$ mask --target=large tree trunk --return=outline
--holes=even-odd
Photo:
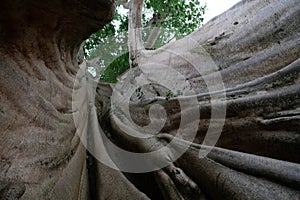
[[[205,197],[209,199],[299,199],[300,174],[299,155],[299,112],[300,98],[299,75],[300,67],[299,22],[300,7],[298,1],[243,1],[222,15],[212,20],[199,30],[179,41],[167,45],[155,51],[145,51],[142,46],[138,15],[134,15],[129,36],[129,47],[132,68],[123,82],[113,86],[110,94],[107,85],[99,84],[96,98],[99,102],[98,111],[98,118],[108,137],[122,148],[134,152],[144,153],[161,149],[168,143],[167,150],[159,152],[155,157],[145,157],[143,169],[159,169],[142,177],[135,174],[127,173],[128,178],[151,198],[158,199],[161,195],[166,199],[196,199]],[[138,164],[140,160],[124,154],[104,139],[109,154],[120,169],[129,172],[139,171]],[[168,90],[165,86],[175,90],[180,89],[183,95],[176,97],[167,96]],[[157,104],[162,105],[166,113],[166,122],[160,123],[164,118],[163,110],[154,106]],[[140,184],[152,179],[157,185],[144,185],[144,189]],[[199,157],[200,149],[210,153],[204,158]],[[200,124],[196,136],[192,133],[194,124]],[[134,9],[138,12],[141,1],[137,0]],[[200,110],[200,121],[196,116],[196,109]],[[153,187],[162,194],[153,195]],[[222,125],[221,137],[216,134]],[[189,149],[178,159],[184,148]],[[138,137],[144,134],[149,137],[142,139]],[[161,162],[165,162],[164,168],[160,170]],[[182,129],[182,119],[186,126]],[[183,139],[173,139],[172,135]],[[219,148],[209,148],[216,144]],[[223,110],[226,106],[226,114]],[[226,118],[223,126],[223,118]],[[144,96],[140,97],[141,91]],[[209,60],[207,54],[213,61]]]
[[[24,2],[5,1],[1,3],[0,50],[1,59],[0,82],[0,140],[0,199],[204,199],[296,199],[300,198],[299,135],[299,109],[300,105],[299,70],[300,44],[299,37],[300,8],[298,0],[270,2],[266,0],[243,1],[227,12],[213,20],[189,36],[155,51],[137,50],[131,58],[133,67],[126,80],[115,87],[102,83],[93,82],[85,70],[85,62],[79,71],[76,56],[81,43],[87,36],[109,21],[112,16],[112,1],[63,1],[39,2],[28,0]],[[127,95],[131,87],[136,86],[134,80],[146,74],[149,82],[170,73],[169,66],[181,72],[195,94],[177,98],[157,97],[157,93],[164,96],[166,89],[157,85],[143,88],[147,95],[142,100],[132,97],[127,105],[122,101],[117,104],[111,103],[112,93],[120,99]],[[140,165],[156,171],[136,174],[129,167],[140,164],[121,156],[107,138],[128,151],[143,153],[159,149],[170,143],[165,150]],[[134,122],[140,126],[150,125],[149,112],[154,122],[159,122],[162,116],[148,110],[155,102],[165,107],[167,118],[162,130],[157,131],[154,137],[143,139],[131,136],[137,134],[151,136],[145,129],[135,129],[130,123]],[[200,124],[195,137],[187,129],[172,139],[179,127],[181,114],[190,113],[200,109],[201,117],[186,122],[190,127]],[[209,52],[219,71],[199,67],[201,74],[194,70],[194,66],[204,66],[208,61],[199,59],[204,52]],[[216,128],[223,123],[223,117],[227,117],[220,138],[204,139],[209,126]],[[198,102],[183,110],[179,106],[180,101],[195,103],[195,98]],[[199,158],[199,149],[211,151],[205,158]],[[213,115],[223,109],[226,104],[226,115]],[[153,61],[162,65],[158,67],[146,65]],[[125,113],[123,106],[128,106],[131,112]],[[95,156],[87,156],[85,147]],[[178,160],[172,159],[182,152],[184,153]],[[224,85],[214,82],[221,77]],[[182,93],[190,93],[183,86]],[[166,164],[161,170],[159,163]],[[178,75],[174,80],[182,81]],[[216,142],[218,147],[210,148]],[[103,130],[98,128],[98,120]],[[121,173],[118,169],[126,169]],[[211,111],[212,104],[215,110]]]
[[[109,1],[66,1],[62,0],[46,1],[37,1],[33,0],[17,1],[3,0],[0,5],[0,58],[0,128],[0,199],[88,199],[89,189],[86,162],[86,150],[75,133],[76,131],[73,121],[71,104],[73,87],[76,73],[78,69],[77,53],[83,40],[110,21],[113,16],[113,3]]]

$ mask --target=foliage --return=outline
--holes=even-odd
[[[167,90],[166,93],[166,97],[169,98],[175,97],[175,95],[171,90]]]
[[[201,5],[198,0],[193,1],[189,0],[145,0],[143,14],[143,25],[148,27],[143,32],[143,39],[146,41],[152,29],[156,26],[160,26],[162,30],[154,46],[154,49],[163,45],[174,39],[178,40],[179,39],[190,33],[200,26],[203,21],[202,15],[204,14],[206,7]],[[84,47],[85,58],[89,60],[98,56],[103,59],[102,66],[99,66],[106,69],[102,71],[101,77],[103,81],[114,83],[117,81],[116,77],[126,71],[129,67],[128,60],[125,56],[127,51],[127,41],[128,19],[128,11],[121,6],[118,6],[113,21],[105,26],[104,28],[93,34],[86,41]],[[149,28],[149,25],[155,16],[158,16],[160,20],[151,26]]]
[[[97,50],[97,47],[101,46],[102,49],[103,45],[101,44],[114,43],[110,41],[112,38],[119,37],[120,40],[120,34],[124,35],[124,34],[128,29],[128,15],[126,14],[119,14],[119,9],[117,9],[113,21],[105,26],[100,30],[97,32],[93,34],[85,41],[84,50],[85,58],[90,59],[88,58],[94,57],[93,52]],[[117,43],[117,42],[113,42],[115,43]]]
[[[203,21],[202,15],[204,14],[205,10],[205,6],[200,6],[200,2],[196,0],[197,1],[185,0],[166,0],[162,1],[152,0],[145,0],[145,10],[149,9],[153,11],[153,15],[158,13],[161,19],[164,19],[162,24],[163,28],[164,28],[173,33],[177,33],[178,37],[182,37],[190,33],[200,26]]]
[[[117,81],[117,76],[125,72],[130,67],[129,64],[129,53],[125,53],[117,58],[110,64],[108,66],[101,74],[100,76],[100,80],[111,83],[116,83]]]
[[[176,94],[172,91],[171,90],[167,90],[165,95],[166,95],[167,98],[171,98],[176,97],[182,95],[182,92],[179,90],[178,89]]]

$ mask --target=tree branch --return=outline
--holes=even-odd
[[[144,49],[143,43],[142,40],[142,12],[144,0],[131,0],[130,2],[129,15],[128,40],[129,56],[131,63],[131,67],[135,67],[137,65],[138,61],[138,57],[140,53],[140,51]]]
[[[147,50],[151,50],[153,47],[158,38],[160,33],[161,33],[161,26],[156,26],[158,27],[154,27],[149,36],[145,45],[145,49]]]

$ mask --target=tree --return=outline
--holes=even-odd
[[[152,26],[159,27],[163,28],[168,30],[169,35],[160,35],[160,40],[166,40],[173,35],[178,39],[190,33],[200,26],[203,21],[202,15],[203,15],[206,7],[201,5],[199,1],[187,1],[183,0],[177,1],[172,0],[164,1],[160,1],[146,0],[143,7],[143,12],[142,16],[143,20],[143,26],[148,28]],[[107,38],[121,34],[124,32],[128,31],[128,14],[123,12],[129,9],[127,1],[119,1],[115,3],[117,7],[113,21],[105,26],[104,28],[91,35],[91,36],[86,42],[84,47],[86,56],[90,56],[93,50],[94,50],[102,43],[107,42]]]
[[[89,74],[84,70],[78,68],[76,56],[81,43],[86,37],[112,18],[112,3],[108,1],[77,1],[71,9],[63,1],[39,2],[28,0],[21,5],[12,1],[4,1],[1,5],[1,26],[2,30],[0,52],[2,57],[0,79],[0,106],[1,139],[0,198],[43,199],[192,199],[200,198],[217,199],[291,199],[299,196],[299,111],[299,44],[298,40],[299,30],[298,22],[300,9],[297,1],[243,1],[233,8],[183,39],[152,51],[145,51],[141,42],[139,29],[131,29],[136,37],[130,38],[132,42],[129,49],[131,70],[128,74],[124,84],[113,90],[109,84],[92,82]],[[148,93],[144,99],[137,99],[132,96],[130,101],[131,117],[123,111],[123,107],[110,103],[111,95],[126,95],[125,89],[131,84],[133,79],[147,72],[148,78],[163,74],[167,67],[148,66],[149,60],[154,60],[161,66],[171,66],[179,69],[195,91],[195,95],[201,110],[200,126],[192,145],[188,141],[189,133],[181,132],[181,138],[173,139],[172,134],[179,128],[179,114],[190,113],[198,109],[179,110],[178,101],[190,100],[192,96],[182,97],[157,97],[155,90],[164,91],[164,87],[146,85],[143,90]],[[155,150],[174,140],[168,151],[162,152],[156,159],[169,162],[168,166],[152,172],[140,174],[122,172],[109,168],[86,153],[83,143],[86,142],[88,148],[101,149],[101,155],[109,155],[116,165],[122,167],[122,157],[118,158],[108,142],[104,139],[105,145],[98,146],[93,144],[98,137],[98,120],[107,137],[124,149],[139,153]],[[156,102],[166,108],[167,121],[161,132],[153,137],[144,139],[130,137],[135,133],[123,131],[133,127],[127,125],[130,119],[140,125],[147,126],[149,121],[148,112],[154,121],[160,117],[148,109]],[[224,101],[227,105],[225,122],[221,136],[213,149],[201,144],[207,131],[212,112],[211,105],[223,105]],[[192,72],[191,64],[197,56],[203,56],[203,49],[211,55],[221,75],[226,93],[226,98],[218,91],[207,93],[206,81],[216,88],[220,87],[214,81],[217,76],[216,71],[203,71],[203,75]],[[187,146],[187,150],[180,158],[173,162],[172,156]],[[211,151],[206,157],[199,159],[199,148]],[[81,103],[71,98],[72,94],[81,94]],[[192,58],[190,64],[179,58]],[[78,116],[87,114],[81,121],[76,121]],[[160,162],[150,162],[149,166],[154,166]],[[140,23],[131,22],[134,28]],[[86,22],[78,26],[80,19]],[[141,1],[133,1],[138,6]],[[17,8],[30,9],[25,11]]]
[[[205,6],[200,5],[200,1],[188,1],[184,0],[176,1],[172,0],[164,1],[159,1],[147,0],[143,5],[142,23],[143,29],[143,37],[145,41],[145,49],[155,49],[162,46],[172,40],[179,39],[189,34],[201,25],[203,21],[202,15],[204,14]],[[102,29],[91,35],[85,42],[84,47],[85,59],[90,60],[96,57],[101,57],[98,64],[102,75],[102,80],[112,83],[117,83],[116,77],[123,73],[129,69],[128,61],[125,55],[128,51],[127,47],[128,19],[128,11],[129,7],[128,2],[119,1],[115,3],[117,8],[115,16],[112,22],[108,24]]]

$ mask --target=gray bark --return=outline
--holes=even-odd
[[[169,73],[167,67],[146,66],[151,61],[174,68],[182,73],[196,94],[167,98],[165,88],[156,86],[144,87],[147,94],[143,100],[132,98],[130,102],[130,116],[123,112],[122,104],[111,109],[112,86],[104,83],[94,83],[87,74],[83,73],[79,83],[74,85],[78,71],[77,53],[82,41],[99,28],[109,22],[113,14],[113,4],[109,1],[79,1],[67,3],[63,1],[39,2],[28,0],[21,3],[7,0],[1,3],[0,26],[0,94],[0,199],[299,199],[300,174],[299,159],[299,112],[300,105],[299,70],[300,47],[299,32],[300,8],[298,0],[279,0],[271,2],[264,0],[243,1],[222,15],[215,18],[183,40],[171,43],[155,51],[146,51],[140,45],[139,41],[131,46],[137,45],[140,54],[133,53],[134,69],[128,75],[120,90],[125,94],[128,84],[134,84],[134,79],[147,73],[148,81]],[[101,155],[111,157],[117,167],[129,161],[116,158],[114,150],[106,143],[99,147],[95,145],[99,130],[98,121],[110,140],[124,149],[135,152],[146,152],[160,149],[171,141],[175,141],[167,151],[149,161],[149,165],[155,165],[156,161],[166,160],[170,165],[156,171],[142,174],[126,173],[108,167],[86,152],[84,144],[93,150],[101,148]],[[140,126],[148,125],[150,121],[148,115],[150,107],[157,103],[164,106],[168,117],[163,129],[151,138],[144,139],[131,137],[125,130],[130,130],[130,119]],[[199,149],[211,149],[203,139],[210,125],[211,107],[212,103],[217,106],[227,104],[224,128],[215,148],[204,158],[199,159]],[[181,110],[178,103],[179,99],[188,102],[193,98],[198,100],[197,108],[201,113],[200,121],[187,121],[187,124],[200,123],[196,137],[191,141],[189,132],[182,132],[178,138],[173,138],[179,126],[182,113],[191,113],[193,108]],[[201,46],[212,56],[224,83],[226,99],[215,82],[218,73],[201,68],[202,75],[196,72],[191,65],[197,61],[199,66],[206,66],[197,59],[202,53]],[[72,108],[72,93],[79,94],[83,91],[83,102],[79,102],[77,109]],[[176,161],[171,158],[187,146],[188,150]],[[74,117],[78,114],[87,114],[77,127]],[[208,92],[205,81],[209,82],[217,90]],[[87,134],[84,140],[80,140],[76,132],[80,135]],[[141,135],[150,135],[145,130]],[[189,58],[190,64],[183,58]],[[173,79],[180,80],[180,76]]]

